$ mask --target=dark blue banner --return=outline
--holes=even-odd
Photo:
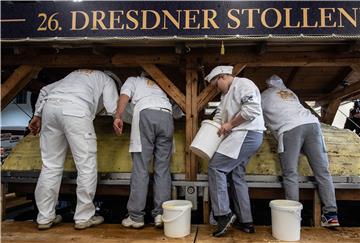
[[[170,36],[262,36],[271,34],[276,35],[360,35],[360,1],[354,1],[105,1],[59,2],[49,1],[27,2],[2,2],[1,11],[1,39],[17,38],[58,37],[103,37]]]

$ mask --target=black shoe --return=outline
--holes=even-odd
[[[244,223],[240,223],[240,221],[239,220],[235,220],[234,225],[233,223],[234,227],[247,233],[255,233],[255,229],[253,224],[252,222]]]
[[[216,218],[217,222],[217,227],[215,231],[214,231],[212,235],[216,237],[220,237],[220,236],[224,235],[229,228],[232,223],[236,220],[236,218],[235,214],[231,213],[229,213],[229,214],[221,216],[217,216]]]

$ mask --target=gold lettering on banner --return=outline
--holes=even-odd
[[[59,29],[59,23],[57,19],[55,18],[58,13],[59,15],[59,12],[57,12],[53,14],[47,19],[47,14],[45,13],[39,13],[38,16],[39,18],[43,18],[42,22],[41,23],[37,29],[37,31],[45,31],[49,30],[51,31],[55,31]]]
[[[300,27],[305,28],[314,28],[318,27],[318,20],[317,22],[316,20],[314,25],[309,25],[309,23],[308,18],[309,14],[308,12],[309,8],[301,8],[301,9],[303,13],[303,25]]]
[[[210,29],[209,24],[209,22],[214,29],[219,29],[219,26],[216,24],[215,19],[217,15],[217,12],[215,10],[211,9],[204,9],[206,10],[202,10],[204,14],[204,18],[203,27],[202,29]],[[213,13],[211,17],[209,17],[209,12]]]
[[[104,23],[103,22],[104,18],[105,20],[105,12],[101,11],[92,11],[93,15],[93,24],[91,30],[99,30],[97,26],[99,25],[102,29],[106,30],[107,29]],[[100,15],[100,16],[98,15],[99,13]]]
[[[109,27],[110,30],[115,30],[115,29],[119,30],[123,30],[124,28],[124,24],[121,24],[120,17],[121,16],[124,14],[124,11],[120,10],[118,11],[110,10],[109,13],[110,14]],[[115,27],[115,22],[120,26],[121,27]],[[116,13],[119,13],[120,15],[115,16]]]
[[[342,28],[344,27],[342,19],[342,15],[343,16],[355,27],[357,27],[357,12],[358,8],[352,8],[352,9],[354,13],[354,17],[350,16],[351,15],[342,8],[338,8],[340,15],[339,26],[337,26]]]
[[[285,12],[285,24],[284,28],[299,28],[300,26],[300,22],[299,20],[295,26],[292,26],[291,23],[291,14],[292,8],[284,8]]]
[[[267,8],[269,9],[265,9],[261,14],[261,21],[262,25],[268,28],[275,28],[279,26],[281,22],[282,18],[280,11],[274,8]],[[274,26],[269,26],[266,20],[266,16],[267,14],[270,10],[274,11],[276,15],[276,22]]]
[[[320,23],[319,27],[322,28],[336,27],[336,22],[333,23],[333,25],[327,25],[326,21],[332,21],[332,12],[334,13],[335,12],[335,8],[319,8],[320,12]],[[331,11],[330,13],[327,13],[327,10],[331,10]]]
[[[82,11],[71,11],[72,17],[72,25],[70,30],[84,30],[89,24],[89,16],[86,12]],[[82,27],[77,27],[77,19],[78,13],[82,15],[84,19],[84,23]]]
[[[160,23],[160,17],[159,13],[153,10],[142,10],[142,25],[141,29],[148,30],[154,29],[158,27]],[[154,25],[150,27],[146,24],[148,24],[148,15],[149,13],[153,14],[154,18],[155,16],[155,21]]]
[[[248,14],[248,26],[245,28],[255,28],[254,25],[254,12],[255,10],[258,14],[260,13],[260,9],[243,9],[241,13],[244,14],[244,12],[246,12],[247,10]]]
[[[199,23],[194,26],[192,26],[190,25],[196,23],[196,18],[200,11],[198,10],[184,10],[185,14],[185,25],[184,29],[200,29],[200,25]],[[192,14],[193,12],[193,16]]]
[[[133,28],[132,26],[131,28],[129,24],[126,24],[126,29],[132,30],[136,30],[138,28],[139,24],[138,20],[130,14],[133,13],[137,16],[138,16],[138,11],[136,10],[129,10],[126,14],[126,18],[133,24]]]
[[[238,9],[230,9],[227,14],[227,15],[230,20],[234,21],[236,25],[234,26],[233,26],[229,23],[227,23],[227,28],[231,29],[235,29],[239,28],[241,23],[239,18],[235,16],[234,16],[232,12],[236,12],[239,16],[240,12],[240,10]]]
[[[163,10],[164,17],[163,20],[163,28],[161,29],[168,29],[167,26],[167,19],[169,19],[172,24],[178,29],[180,29],[180,24],[181,10],[176,10],[177,12],[177,19],[176,19],[170,14],[168,10]]]

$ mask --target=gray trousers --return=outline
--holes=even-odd
[[[229,181],[231,192],[231,196],[234,202],[234,210],[241,223],[253,222],[247,184],[245,180],[246,166],[248,163],[250,158],[259,148],[263,139],[263,134],[253,131],[249,131],[242,145],[239,155],[237,159],[233,159],[217,152],[209,162],[208,171],[209,189],[213,214],[216,216],[220,216],[225,215],[231,212],[227,185],[227,176],[232,177]]]
[[[296,127],[284,133],[283,136],[284,152],[280,154],[280,161],[282,169],[284,190],[286,199],[299,201],[298,168],[299,155],[301,151],[306,155],[311,167],[318,186],[319,194],[321,200],[324,205],[323,210],[324,213],[332,212],[336,212],[337,210],[334,188],[332,178],[329,171],[329,163],[323,140],[322,132],[319,124],[315,123],[307,124]]]
[[[171,199],[171,185],[170,164],[172,152],[173,136],[174,127],[172,115],[167,112],[147,109],[140,111],[140,132],[142,148],[142,152],[137,152],[131,153],[133,162],[130,186],[130,196],[127,205],[128,212],[132,220],[139,222],[143,222],[145,213],[144,211],[148,192],[149,174],[149,167],[153,158],[154,166],[154,181],[153,185],[154,199],[154,208],[151,213],[153,217],[162,214],[162,203]]]

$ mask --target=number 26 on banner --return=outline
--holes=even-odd
[[[40,13],[39,12],[38,17],[42,19],[42,21],[40,25],[38,26],[37,31],[48,31],[46,30],[55,31],[57,30],[61,31],[61,29],[63,28],[59,27],[59,21],[55,18],[58,13],[57,11],[56,13],[55,13],[48,17],[49,16],[45,13]]]

